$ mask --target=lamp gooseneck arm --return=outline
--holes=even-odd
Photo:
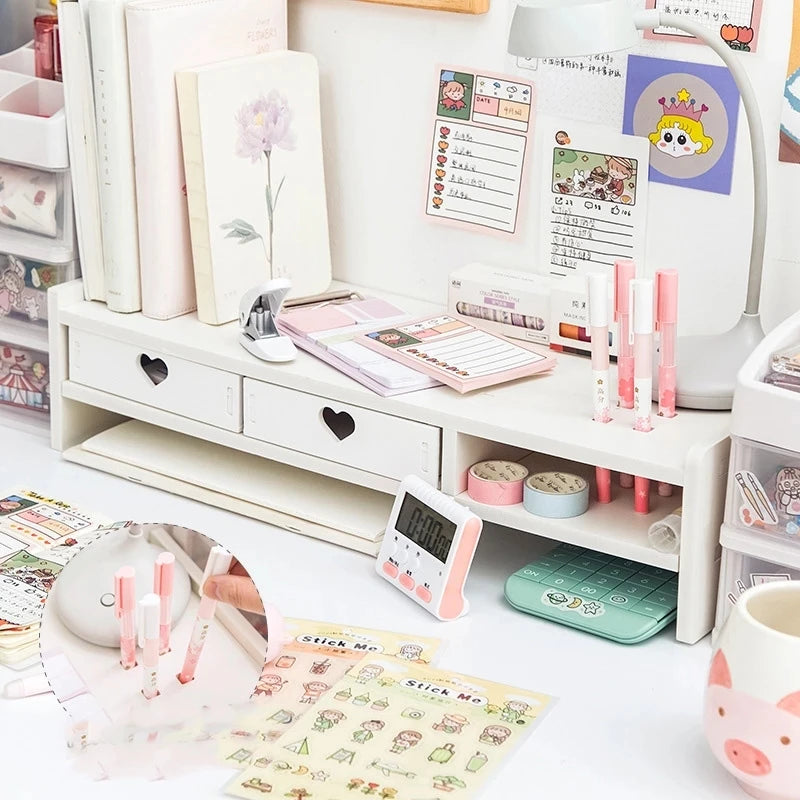
[[[663,13],[653,9],[637,13],[635,17],[636,27],[641,30],[664,26],[679,29],[697,38],[714,50],[731,72],[741,96],[749,129],[752,154],[754,201],[753,231],[745,310],[745,314],[758,316],[761,288],[767,218],[767,174],[766,151],[761,116],[753,87],[741,63],[732,50],[717,36],[701,25],[676,15]]]

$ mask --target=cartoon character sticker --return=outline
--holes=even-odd
[[[530,707],[526,702],[513,700],[508,702],[507,702],[501,714],[501,719],[506,722],[515,723],[524,722],[524,716]]]
[[[301,703],[314,704],[318,701],[319,697],[330,688],[328,684],[320,681],[313,681],[308,683],[303,683],[304,693],[300,700]]]
[[[422,738],[422,734],[418,732],[409,730],[404,730],[395,736],[391,750],[392,753],[403,753],[412,747],[418,745]]]
[[[448,734],[460,734],[465,726],[469,724],[467,718],[458,714],[445,714],[440,722],[436,723],[432,726],[434,730],[442,731]]]
[[[420,340],[414,338],[396,329],[387,329],[368,334],[369,337],[385,345],[394,349],[411,344],[420,344]]]
[[[25,282],[25,270],[22,262],[13,256],[8,256],[8,265],[0,276],[0,317],[5,317],[13,310],[23,310],[21,303]]]
[[[368,664],[361,668],[356,678],[356,682],[360,684],[365,684],[381,675],[383,671],[383,667],[372,664]]]
[[[470,117],[472,108],[473,90],[475,77],[471,74],[458,72],[449,69],[440,71],[437,111],[438,116],[467,121]]]
[[[679,158],[707,153],[714,145],[713,139],[705,133],[701,117],[710,108],[703,102],[698,107],[695,100],[686,88],[681,88],[675,97],[671,97],[668,105],[665,97],[660,97],[658,102],[662,109],[662,115],[657,124],[655,130],[648,135],[651,144],[661,152],[673,158]]]
[[[359,729],[352,734],[352,740],[359,744],[364,744],[374,738],[374,734],[380,731],[384,728],[385,724],[382,720],[370,720],[362,723]]]
[[[279,692],[287,682],[277,675],[273,674],[262,674],[253,693],[253,697],[270,697]]]
[[[326,732],[345,719],[345,715],[340,711],[331,709],[327,709],[320,712],[317,717],[314,724],[313,729],[320,732]]]
[[[485,728],[480,737],[481,742],[492,745],[502,745],[508,738],[512,732],[508,727],[500,725],[490,725]]]

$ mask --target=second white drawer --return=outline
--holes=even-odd
[[[438,486],[440,450],[440,428],[335,401],[314,395],[249,379],[244,379],[244,432],[247,436],[390,478],[399,480],[409,474],[416,474],[434,486]]]

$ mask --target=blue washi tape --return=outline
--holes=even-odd
[[[550,518],[565,518],[578,516],[587,511],[589,503],[589,483],[583,478],[575,474],[554,471],[536,473],[528,477],[524,484],[523,504],[526,510],[533,515]]]

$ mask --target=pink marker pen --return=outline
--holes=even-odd
[[[164,552],[157,557],[154,568],[154,581],[153,592],[160,597],[160,619],[159,652],[162,656],[170,651],[171,611],[174,581],[174,570],[175,558],[172,553]]]
[[[150,700],[159,695],[158,684],[159,638],[161,600],[157,594],[149,593],[140,600],[138,605],[140,615],[139,642],[143,652],[142,664],[143,674],[142,693],[146,699]]]
[[[651,416],[652,398],[652,365],[653,329],[653,281],[649,279],[635,279],[630,282],[631,292],[630,302],[633,313],[634,381],[634,430],[648,432],[652,430]]]
[[[200,584],[201,601],[181,672],[177,677],[180,682],[184,684],[193,680],[196,669],[216,607],[216,600],[202,595],[203,587],[207,579],[211,576],[225,574],[229,571],[233,555],[220,546],[213,546],[210,552]]]
[[[650,489],[650,480],[636,475],[634,482],[634,508],[637,513],[648,514],[650,509],[649,495]]]
[[[678,274],[676,270],[656,271],[656,329],[660,334],[659,393],[659,415],[670,418],[675,416],[676,382],[676,338],[678,291]]]
[[[634,362],[632,344],[630,337],[630,291],[629,284],[635,277],[636,269],[633,260],[622,259],[615,262],[614,285],[614,317],[618,324],[618,355],[617,359],[618,369],[618,405],[623,408],[634,408]]]
[[[120,625],[120,646],[121,656],[120,663],[126,669],[130,669],[136,666],[136,648],[135,625],[136,602],[135,595],[135,569],[129,565],[119,569],[114,575],[115,589],[115,613]]]

